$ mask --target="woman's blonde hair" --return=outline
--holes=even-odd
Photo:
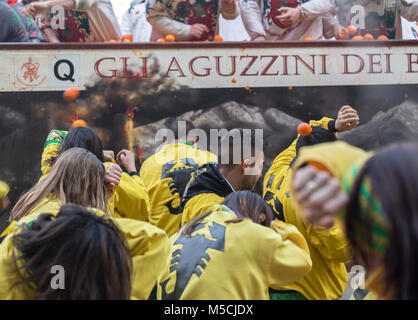
[[[62,205],[68,203],[72,203],[86,207],[92,207],[107,212],[107,197],[104,179],[105,169],[102,163],[90,152],[81,148],[71,148],[60,155],[57,159],[49,174],[41,181],[20,197],[16,204],[12,210],[9,220],[18,220],[25,216],[29,215],[44,198],[48,197],[50,200],[59,199]]]

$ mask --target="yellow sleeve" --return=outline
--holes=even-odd
[[[279,171],[281,167],[285,166],[289,166],[292,161],[297,155],[296,149],[296,145],[300,136],[298,133],[297,137],[291,144],[288,148],[283,151],[275,158],[269,171],[273,173]],[[308,123],[312,126],[320,126],[325,129],[329,130],[328,126],[330,121],[334,121],[332,118],[324,117],[320,120],[312,120]],[[266,174],[264,182],[264,186],[266,185],[270,174]]]
[[[30,290],[32,289],[26,285],[22,285],[14,286],[14,284],[22,280],[20,274],[15,270],[15,266],[13,262],[13,247],[12,238],[18,231],[18,227],[17,223],[12,223],[5,231],[2,235],[8,234],[3,240],[0,246],[0,300],[24,300],[33,299],[34,295],[34,290]]]
[[[58,156],[58,152],[63,140],[68,132],[67,131],[57,130],[53,129],[55,130],[51,130],[47,137],[42,154],[41,161],[41,170],[43,175],[47,175],[51,169],[51,165],[50,160]]]
[[[335,121],[334,119],[326,117],[324,117],[319,120],[310,120],[309,125],[312,126],[320,126],[325,129],[328,130],[332,129],[330,127],[329,129],[329,124],[331,121]]]
[[[275,241],[273,240],[275,246],[273,250],[267,270],[267,278],[268,286],[274,289],[278,289],[282,286],[290,284],[305,276],[310,270],[312,266],[312,262],[310,256],[308,246],[304,238],[295,226],[278,221],[274,221],[271,227],[277,234]]]
[[[343,263],[349,260],[352,256],[351,247],[346,237],[342,228],[339,224],[339,220],[335,226],[329,229],[327,229],[316,226],[309,225],[307,230],[309,241],[320,253],[323,257],[329,260]]]
[[[115,220],[121,230],[124,234],[130,251],[132,255],[133,270],[132,271],[132,286],[131,295],[133,299],[147,300],[150,294],[157,281],[164,269],[171,247],[167,234],[162,230],[146,222],[129,219],[117,218]]]
[[[195,196],[188,200],[183,210],[182,217],[181,225],[183,226],[194,218],[206,212],[214,210],[214,208],[224,200],[224,198],[217,195],[213,193],[203,193]]]
[[[10,190],[8,185],[5,182],[1,181],[0,182],[0,200],[7,196],[7,195],[9,191]]]
[[[115,214],[121,217],[144,221],[148,221],[148,215],[150,211],[150,203],[148,191],[140,177],[136,175],[131,176],[123,172],[119,185],[115,188],[113,205]]]

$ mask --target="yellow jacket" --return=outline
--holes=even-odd
[[[131,298],[144,300],[148,298],[155,284],[165,265],[165,262],[170,250],[170,243],[168,238],[164,231],[146,222],[131,219],[119,218],[112,218],[124,234],[132,256],[132,285]],[[47,213],[55,215],[59,212],[61,205],[60,200],[49,200],[45,199],[39,206],[28,215],[19,220],[19,222],[13,221],[1,236],[5,238],[0,245],[0,299],[11,299],[15,300],[28,299],[33,299],[34,295],[34,288],[27,285],[22,285],[12,288],[12,285],[21,279],[21,275],[14,271],[13,264],[11,264],[13,257],[13,252],[12,237],[20,231],[20,224],[27,223],[37,218],[41,213]],[[104,213],[96,209],[91,209],[100,215]]]
[[[165,269],[159,281],[157,292],[158,299],[169,300],[181,299],[208,300],[230,299],[234,300],[269,299],[269,287],[276,288],[293,282],[306,274],[311,269],[311,261],[306,241],[294,226],[277,221],[269,228],[257,224],[248,219],[235,223],[226,223],[226,221],[238,218],[235,214],[223,205],[216,211],[205,218],[195,227],[190,237],[182,234],[182,230],[170,238],[172,244],[171,255],[167,258]]]
[[[306,237],[310,249],[313,266],[312,271],[304,278],[292,285],[287,287],[300,292],[310,299],[336,299],[341,297],[347,284],[347,272],[343,262],[349,259],[351,255],[351,248],[345,236],[343,227],[338,220],[334,227],[328,230],[320,227],[310,225],[301,218],[300,214],[301,210],[295,201],[291,203],[286,202],[286,206],[293,206],[293,210],[295,214],[287,216],[286,212],[292,212],[292,210],[285,208],[286,222],[296,224],[300,232]],[[341,141],[324,143],[313,146],[301,148],[297,159],[293,167],[295,169],[309,161],[320,163],[335,177],[341,180],[352,164],[357,160],[368,156],[366,152]],[[288,185],[290,188],[291,180]]]
[[[149,213],[149,222],[166,231],[169,236],[178,231],[182,217],[181,199],[192,172],[202,165],[211,162],[217,162],[216,156],[210,152],[197,149],[190,145],[181,143],[166,145],[159,151],[145,160],[140,171],[140,175],[145,184],[148,189],[151,206]]]
[[[148,192],[141,178],[137,175],[130,175],[124,172],[121,177],[119,185],[114,189],[112,194],[109,199],[108,208],[110,214],[118,218],[119,217],[134,219],[144,221],[148,221],[148,214],[150,207]],[[58,152],[61,144],[68,132],[59,130],[51,130],[44,145],[44,149],[42,154],[41,169],[44,177],[49,174],[51,167],[50,159],[58,156]],[[113,164],[111,162],[104,163],[106,170]]]
[[[311,225],[302,220],[299,208],[295,205],[291,195],[291,190],[292,162],[296,161],[296,145],[299,135],[287,149],[282,152],[275,158],[271,167],[267,172],[264,179],[263,197],[268,204],[272,207],[275,218],[276,219],[295,225],[307,241],[313,264],[312,269],[309,274],[292,284],[280,288],[280,290],[294,290],[299,292],[308,299],[322,300],[327,299],[338,299],[343,295],[347,282],[347,272],[344,264],[351,256],[350,247],[341,229],[337,227],[327,230]],[[328,125],[333,119],[325,117],[318,121],[310,121],[310,125],[319,126],[328,129]]]

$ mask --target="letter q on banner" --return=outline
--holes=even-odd
[[[59,89],[68,88],[74,86],[81,86],[80,61],[80,55],[54,55],[52,60],[50,58],[49,73],[49,86],[55,88]]]

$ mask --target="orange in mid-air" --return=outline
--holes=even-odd
[[[72,87],[63,92],[63,99],[66,101],[71,101],[75,100],[79,96],[80,92],[79,88],[75,87]]]
[[[214,41],[220,41],[218,42],[222,41],[223,41],[223,40],[222,36],[218,35],[216,35],[213,40]]]
[[[381,35],[376,39],[381,40],[389,40],[389,38],[385,35]]]
[[[364,40],[374,40],[374,38],[372,34],[368,33],[364,35]]]
[[[73,121],[71,128],[82,127],[88,126],[87,125],[87,124],[84,120],[80,119]]]
[[[307,41],[314,40],[310,37],[305,37],[304,40]]]
[[[360,35],[357,35],[355,36],[350,40],[364,40],[364,37]]]
[[[312,130],[312,127],[307,123],[302,123],[298,126],[297,131],[298,133],[303,136],[307,136],[311,134]]]
[[[357,33],[357,28],[355,26],[351,25],[350,24],[347,28],[347,32],[348,31],[350,35],[353,35]]]
[[[238,81],[234,78],[233,77],[231,81],[234,83],[236,83]]]
[[[160,38],[156,41],[159,42],[165,42],[167,41],[163,38]]]
[[[175,40],[175,39],[174,35],[170,34],[168,34],[167,36],[166,34],[165,40],[169,42],[174,42]]]

